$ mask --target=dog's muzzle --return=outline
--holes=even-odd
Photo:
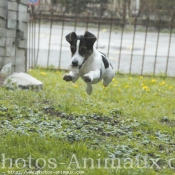
[[[78,65],[78,60],[75,58],[72,62],[71,67],[73,68],[77,68],[81,69],[81,68],[85,62],[86,60],[83,61],[81,65]]]
[[[74,59],[72,62],[72,66],[75,67],[79,66],[78,65],[78,60]]]

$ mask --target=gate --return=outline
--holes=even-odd
[[[175,76],[175,22],[174,24],[175,10],[172,8],[163,9],[152,7],[137,3],[133,4],[134,1],[125,1],[121,4],[117,3],[121,0],[105,0],[101,1],[95,0],[88,1],[84,0],[67,1],[63,1],[50,1],[53,3],[42,3],[41,1],[39,6],[30,6],[29,38],[28,47],[28,68],[32,68],[38,66],[55,69],[63,69],[67,70],[70,63],[71,56],[69,43],[65,39],[65,35],[73,31],[74,31],[78,34],[82,34],[87,30],[96,35],[98,39],[97,38],[96,46],[98,50],[106,54],[109,58],[116,72],[143,75],[160,75]]]

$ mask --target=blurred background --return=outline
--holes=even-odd
[[[32,68],[38,66],[56,69],[65,69],[67,70],[70,64],[71,56],[69,43],[65,41],[65,36],[74,30],[78,35],[83,34],[87,30],[96,35],[98,39],[95,46],[100,51],[107,54],[116,72],[133,74],[148,75],[158,75],[163,74],[170,76],[175,76],[175,24],[174,20],[175,16],[175,0],[91,0],[29,0],[29,6],[28,10],[30,14],[30,20],[28,34],[28,68]]]

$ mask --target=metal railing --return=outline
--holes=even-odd
[[[156,15],[152,13],[139,13],[143,15],[133,14],[127,15],[126,7],[121,16],[115,15],[118,13],[110,12],[108,8],[108,15],[104,15],[104,5],[100,4],[98,7],[98,14],[85,13],[86,11],[79,13],[78,10],[78,0],[75,0],[75,13],[69,13],[64,10],[60,12],[55,10],[53,5],[47,10],[43,10],[38,7],[37,9],[31,8],[30,15],[31,19],[29,25],[28,60],[28,68],[32,68],[35,66],[39,66],[56,69],[67,69],[70,63],[71,55],[68,42],[67,44],[64,36],[73,31],[77,32],[77,34],[82,34],[87,30],[94,34],[98,37],[96,44],[97,49],[107,54],[116,72],[145,75],[145,74],[154,75],[164,74],[171,77],[175,76],[175,24],[174,20],[175,16],[174,9],[169,12],[168,16],[164,15]],[[163,14],[162,10],[159,14]],[[88,6],[92,6],[88,4]]]

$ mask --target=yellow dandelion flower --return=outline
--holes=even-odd
[[[142,89],[146,91],[150,90],[149,89],[147,86],[143,86]]]
[[[58,74],[60,74],[60,71],[55,72]]]
[[[78,85],[74,84],[73,85],[74,88],[78,88]]]
[[[125,88],[129,88],[129,85],[126,85]]]
[[[160,84],[160,86],[162,86],[166,84],[163,80]]]
[[[46,73],[44,72],[39,73],[42,75],[46,75]]]
[[[171,87],[170,85],[169,89],[173,89],[172,85]]]
[[[142,77],[144,76],[140,76],[140,79],[144,78]]]
[[[114,77],[112,80],[112,82],[115,82],[116,81]]]
[[[106,90],[108,88],[104,86],[103,85],[103,89]]]
[[[156,82],[156,79],[152,79],[151,82],[154,83]]]
[[[129,77],[129,80],[132,80],[132,77]]]

